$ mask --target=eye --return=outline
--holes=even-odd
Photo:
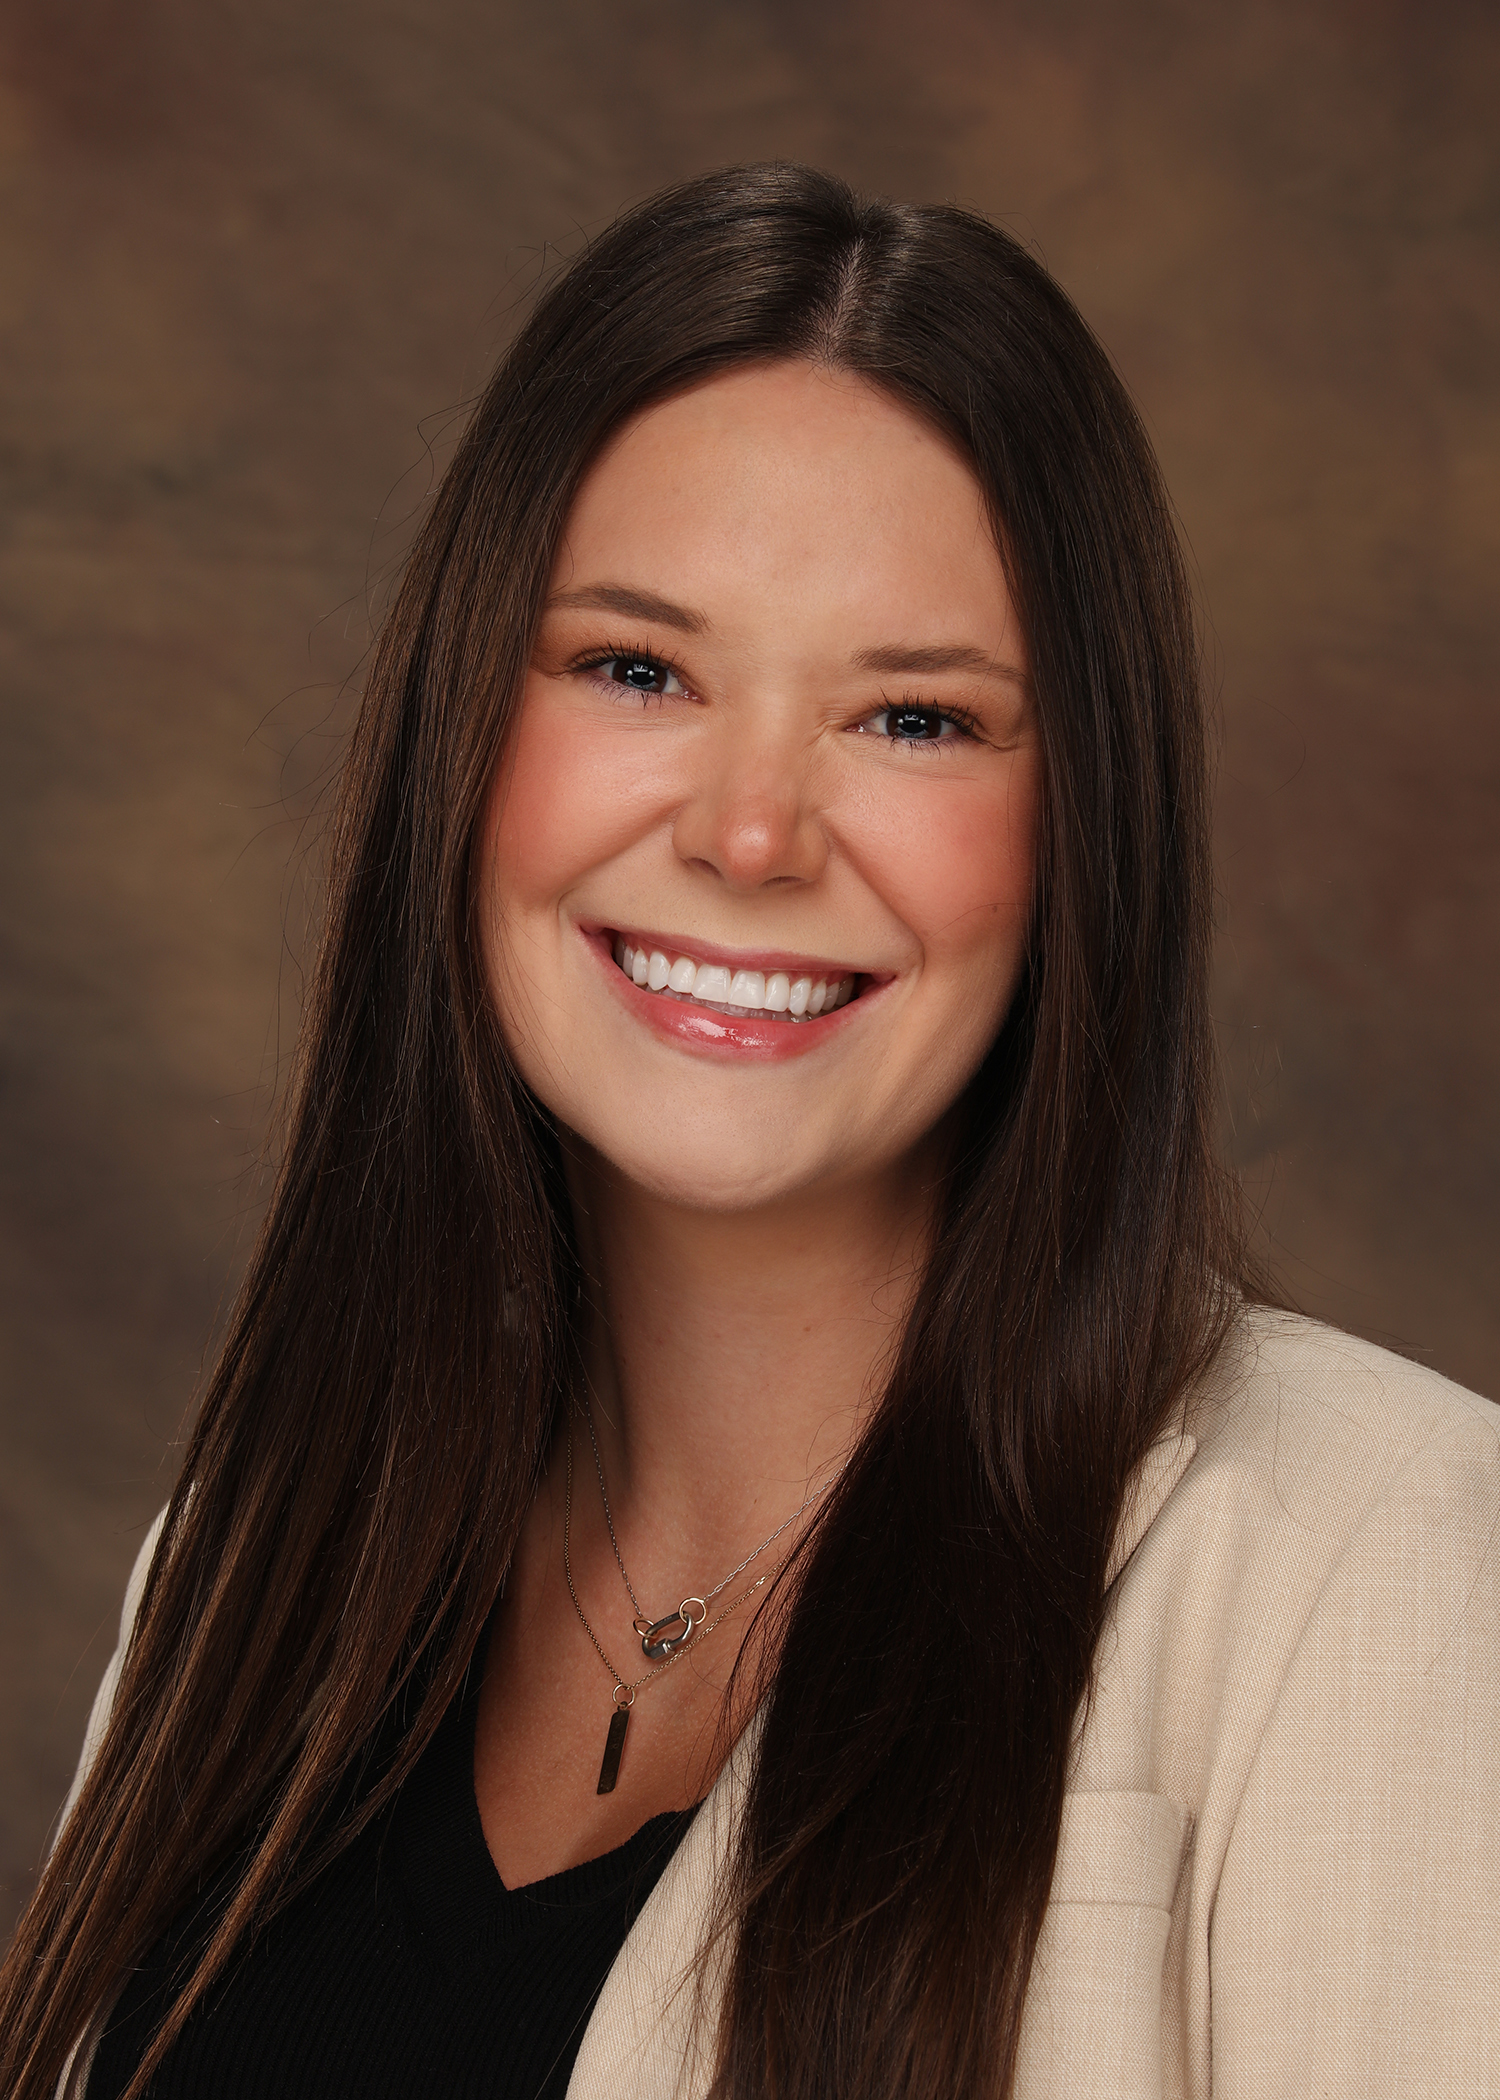
[[[857,725],[858,731],[903,744],[927,744],[954,740],[970,734],[967,724],[957,715],[910,701],[903,701],[900,705],[881,708]]]
[[[643,697],[684,695],[686,690],[675,672],[659,660],[642,652],[614,653],[584,666],[612,686]]]

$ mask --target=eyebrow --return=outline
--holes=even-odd
[[[625,617],[653,621],[688,634],[702,634],[710,624],[703,614],[680,606],[649,590],[613,584],[600,584],[554,594],[548,601],[548,608],[574,608],[613,612]]]
[[[974,645],[951,644],[916,647],[894,644],[860,650],[852,660],[857,669],[891,674],[930,675],[951,671],[971,671],[982,676],[996,677],[1024,686],[1027,682],[1024,672]]]

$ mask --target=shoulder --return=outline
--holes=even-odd
[[[165,1505],[152,1521],[137,1552],[127,1583],[122,1606],[119,1644],[122,1649],[127,1645],[133,1631],[148,1577],[164,1530],[168,1511]]]
[[[1324,1700],[1321,1739],[1332,1744],[1349,1724],[1351,1673],[1377,1685],[1391,1717],[1405,1700],[1453,1687],[1446,1666],[1466,1654],[1473,1692],[1500,1681],[1500,1408],[1389,1352],[1303,1318],[1248,1307],[1193,1398],[1185,1437],[1120,1577],[1104,1642],[1085,1760],[1094,1784],[1165,1790],[1201,1816],[1215,1797],[1229,1815],[1291,1676],[1311,1671]]]
[[[1385,1349],[1298,1315],[1248,1306],[1194,1398],[1189,1417],[1197,1448],[1167,1506],[1209,1505],[1302,1543],[1318,1558],[1341,1551],[1380,1505],[1391,1499],[1423,1503],[1435,1530],[1459,1534],[1462,1511],[1487,1512],[1486,1533],[1500,1492],[1500,1407]]]
[[[167,1512],[165,1507],[152,1522],[138,1551],[126,1587],[121,1614],[118,1640],[92,1705],[79,1761],[57,1824],[58,1833],[67,1820],[93,1764],[111,1718],[124,1657],[128,1649],[148,1578],[163,1532]]]

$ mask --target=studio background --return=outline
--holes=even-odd
[[[1500,742],[1496,727],[1500,336],[1500,15],[1465,0],[1126,0],[1126,5],[918,0],[317,0],[12,0],[0,29],[4,819],[0,1473],[0,1942],[26,1892],[68,1778],[141,1530],[169,1491],[178,1438],[259,1213],[261,1151],[295,1027],[321,807],[381,595],[462,415],[543,272],[626,204],[668,180],[739,158],[804,158],[878,192],[973,205],[1035,247],[1112,351],[1157,442],[1196,570],[1220,724],[1218,1016],[1226,1060],[1224,1127],[1284,1281],[1302,1305],[1498,1394]],[[645,305],[621,325],[670,331],[673,315]]]

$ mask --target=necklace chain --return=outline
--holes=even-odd
[[[563,1556],[567,1584],[579,1621],[596,1652],[615,1683],[615,1701],[618,1708],[633,1704],[635,1693],[672,1666],[683,1655],[706,1639],[716,1628],[767,1582],[774,1569],[766,1571],[708,1621],[690,1628],[690,1637],[674,1648],[668,1656],[634,1681],[626,1680],[604,1650],[585,1613],[574,1584],[570,1562],[570,1536],[573,1463],[572,1423],[570,1418],[567,1439]],[[709,1594],[717,1595],[725,1583]]]
[[[747,1569],[795,1523],[811,1505],[829,1491],[839,1476],[836,1472],[830,1479],[808,1493],[800,1505],[712,1589],[688,1601],[702,1602],[705,1608]],[[635,1593],[623,1561],[613,1523],[590,1403],[585,1395],[584,1409],[605,1517],[613,1551],[626,1591],[638,1617],[644,1621],[648,1616]]]

